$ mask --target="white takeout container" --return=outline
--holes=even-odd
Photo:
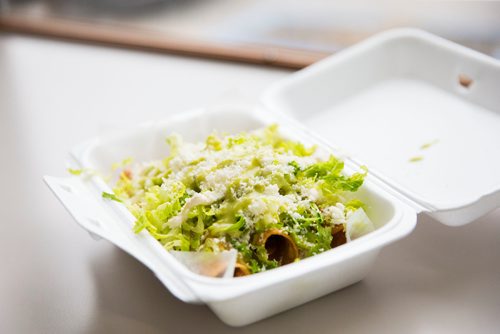
[[[112,191],[100,177],[83,178],[79,177],[59,178],[45,177],[45,181],[79,224],[93,234],[110,241],[145,264],[176,297],[189,303],[206,303],[225,323],[235,326],[246,325],[352,284],[365,278],[381,247],[409,234],[415,226],[418,213],[423,212],[448,225],[460,225],[470,222],[500,205],[500,66],[498,61],[463,47],[418,30],[404,29],[380,34],[294,74],[270,88],[257,107],[231,107],[207,108],[183,113],[163,121],[144,124],[133,130],[94,139],[74,149],[72,155],[81,167],[108,173],[111,164],[129,156],[141,161],[164,157],[168,149],[164,138],[171,132],[179,133],[188,141],[201,141],[214,130],[232,133],[259,128],[272,123],[279,123],[281,133],[307,144],[317,144],[323,149],[344,157],[349,174],[364,164],[371,171],[358,195],[369,205],[368,213],[376,226],[375,231],[349,243],[310,258],[262,273],[239,278],[210,278],[190,272],[145,231],[137,235],[132,230],[134,218],[122,204],[101,198],[102,191]],[[422,161],[410,162],[414,156],[422,156]],[[424,143],[432,143],[427,149],[420,148]]]

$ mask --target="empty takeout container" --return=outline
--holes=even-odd
[[[323,149],[344,157],[349,173],[366,164],[370,172],[359,195],[369,206],[368,213],[377,227],[375,231],[349,243],[310,258],[262,273],[238,278],[212,278],[195,274],[182,265],[145,231],[135,235],[132,229],[134,218],[122,204],[101,199],[102,191],[110,191],[109,186],[99,177],[84,178],[78,177],[61,178],[45,177],[45,181],[79,224],[93,234],[109,240],[145,264],[176,297],[189,303],[205,303],[227,324],[237,326],[246,325],[357,282],[366,276],[379,251],[383,246],[407,235],[413,230],[419,213],[427,213],[446,225],[460,225],[470,222],[500,205],[500,66],[499,61],[421,31],[405,29],[383,33],[298,72],[268,89],[258,107],[228,107],[201,109],[183,113],[164,121],[145,124],[133,130],[94,139],[75,148],[71,153],[81,167],[94,169],[106,174],[113,163],[131,155],[138,161],[160,158],[165,155],[167,147],[164,140],[168,133],[177,132],[188,141],[201,141],[214,130],[232,133],[259,128],[272,123],[279,123],[281,132],[306,144],[317,144]]]

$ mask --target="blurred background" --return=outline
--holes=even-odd
[[[500,2],[463,1],[383,2],[342,2],[323,0],[300,1],[296,0],[10,0],[0,0],[2,10],[0,24],[5,29],[132,47],[146,48],[164,52],[171,52],[269,64],[286,67],[300,68],[380,31],[396,27],[418,27],[500,59]]]

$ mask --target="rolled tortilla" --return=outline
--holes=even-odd
[[[297,247],[294,241],[290,237],[290,236],[277,229],[270,229],[262,234],[261,239],[262,245],[264,245],[268,255],[268,259],[272,260],[276,260],[280,265],[284,265],[293,262],[297,259],[299,255]]]
[[[247,265],[243,263],[238,262],[235,264],[234,273],[234,277],[240,277],[250,275],[251,273]]]
[[[346,243],[347,241],[345,228],[343,224],[339,224],[337,225],[333,225],[332,228],[332,235],[331,248],[334,248],[341,245]]]

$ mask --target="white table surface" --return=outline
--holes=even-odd
[[[42,182],[42,175],[64,176],[67,151],[75,144],[110,129],[128,127],[138,122],[159,118],[194,107],[213,104],[223,96],[238,94],[254,101],[271,82],[287,76],[288,71],[255,66],[178,57],[5,34],[0,34],[0,157],[3,167],[0,176],[0,333],[221,333],[305,333],[500,333],[500,209],[473,223],[459,228],[446,227],[425,216],[421,216],[416,229],[409,237],[385,248],[367,278],[360,283],[253,325],[238,329],[228,327],[218,320],[207,307],[186,304],[175,299],[144,266],[106,241],[95,242],[84,230],[80,229]]]

